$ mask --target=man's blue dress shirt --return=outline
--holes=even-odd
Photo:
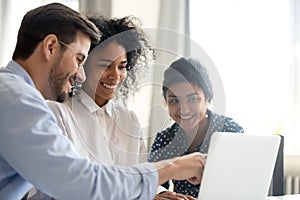
[[[79,156],[71,142],[62,134],[62,130],[58,126],[56,120],[40,92],[36,89],[32,80],[25,70],[14,61],[11,61],[6,68],[0,68],[0,111],[1,115],[0,122],[0,200],[10,199],[14,200],[22,198],[29,189],[34,186],[38,189],[57,199],[80,199],[84,200],[101,199],[153,199],[155,195],[158,182],[158,176],[157,171],[153,165],[149,163],[140,164],[132,167],[98,166]]]

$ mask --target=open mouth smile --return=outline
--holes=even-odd
[[[104,83],[102,83],[103,86],[109,89],[116,89],[118,85],[111,85]]]
[[[179,116],[180,119],[185,120],[191,119],[193,116],[194,115],[187,115],[185,116]]]

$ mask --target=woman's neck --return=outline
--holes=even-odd
[[[110,100],[106,100],[106,101],[101,98],[99,100],[96,96],[95,98],[95,103],[100,107],[101,107],[105,106],[108,102]]]
[[[107,104],[109,100],[104,100],[103,98],[97,97],[96,93],[94,92],[96,91],[92,91],[88,89],[85,87],[84,88],[85,84],[82,89],[86,92],[84,93],[87,93],[90,97],[94,99],[95,103],[100,107],[102,107]]]

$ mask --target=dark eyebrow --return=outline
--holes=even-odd
[[[112,63],[113,61],[109,59],[100,59],[97,61],[102,62],[107,62]]]
[[[127,64],[128,63],[127,59],[125,62],[125,60],[120,62],[122,63],[120,64]]]
[[[168,95],[168,97],[174,98],[178,98],[178,96],[174,95]]]
[[[186,96],[186,97],[197,96],[201,95],[198,93],[192,93],[187,95]]]
[[[198,93],[189,93],[191,94],[187,94],[185,97],[199,96],[201,95]],[[171,95],[168,95],[168,97],[177,98],[182,98],[180,97],[179,97],[173,94],[169,94]]]
[[[113,63],[113,60],[107,59],[99,59],[98,62],[104,62],[109,63]],[[127,64],[128,63],[127,59],[123,61],[122,60],[120,64]]]

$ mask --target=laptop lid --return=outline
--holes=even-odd
[[[280,142],[280,137],[276,135],[259,135],[230,133],[221,133],[217,132],[212,135],[208,152],[207,159],[202,180],[198,197],[198,200],[219,200],[223,199],[230,200],[266,200],[267,195],[271,180],[278,150]]]

